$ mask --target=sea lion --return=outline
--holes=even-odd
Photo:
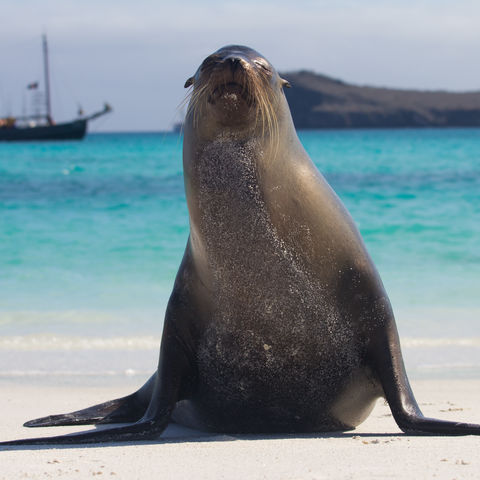
[[[190,235],[167,308],[157,371],[141,389],[131,395],[65,415],[56,415],[27,422],[26,427],[127,422],[127,425],[65,436],[19,440],[2,444],[8,445],[116,442],[156,438],[171,421],[208,431],[247,433],[345,431],[353,429],[367,417],[379,397],[385,397],[400,428],[409,434],[480,435],[480,425],[450,422],[423,417],[406,377],[393,312],[380,278],[349,213],[308,157],[297,137],[282,88],[288,86],[271,64],[257,52],[244,46],[227,46],[208,56],[184,86],[193,86],[184,129],[184,176],[190,223]]]

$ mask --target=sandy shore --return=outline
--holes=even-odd
[[[186,479],[282,479],[286,480],[315,479],[429,478],[452,479],[480,478],[480,437],[408,437],[401,433],[383,402],[379,401],[372,415],[355,432],[332,435],[267,436],[211,435],[171,426],[159,441],[137,444],[52,448],[39,447],[3,448],[0,452],[0,479],[65,477],[72,478],[85,478],[95,476],[133,479],[137,478]],[[34,417],[76,409],[130,392],[131,387],[51,387],[22,385],[1,381],[0,409],[2,416],[0,423],[0,439],[4,440],[36,435],[71,432],[83,428],[29,429],[21,427],[24,421]],[[429,380],[413,382],[417,398],[426,415],[480,423],[480,380]]]

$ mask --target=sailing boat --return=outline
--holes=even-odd
[[[43,59],[45,86],[45,113],[41,114],[16,117],[12,117],[0,118],[0,141],[18,141],[41,140],[78,140],[83,138],[86,133],[88,121],[95,119],[113,110],[107,102],[102,110],[85,117],[82,111],[79,111],[80,117],[70,122],[58,123],[54,122],[51,112],[51,104],[48,53],[48,48],[46,34],[42,38],[43,48]],[[36,82],[29,87],[36,87]]]

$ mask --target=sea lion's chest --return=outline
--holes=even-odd
[[[298,258],[286,247],[270,217],[265,200],[265,194],[257,165],[263,161],[261,149],[253,143],[238,144],[220,141],[209,144],[197,158],[195,175],[197,186],[196,202],[198,206],[199,216],[196,227],[204,250],[209,273],[209,287],[214,293],[216,314],[226,318],[245,314],[263,323],[272,315],[279,315],[286,310],[286,304],[278,301],[279,293],[290,298],[297,291],[304,292],[312,281],[298,264]]]
[[[256,167],[262,154],[260,149],[246,143],[240,147],[236,145],[209,145],[197,158],[195,177],[198,191],[197,201],[200,217],[196,226],[201,236],[210,274],[209,287],[213,301],[208,317],[204,319],[204,328],[198,339],[197,361],[202,388],[212,395],[246,397],[259,389],[260,384],[286,394],[294,392],[296,386],[282,382],[286,375],[305,390],[316,378],[315,389],[320,385],[319,379],[334,375],[339,366],[351,365],[352,370],[358,367],[360,352],[355,346],[354,331],[348,315],[336,301],[335,294],[328,284],[329,280],[313,274],[311,270],[306,268],[304,260],[283,241],[270,217],[264,194],[261,175]]]

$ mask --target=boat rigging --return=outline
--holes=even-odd
[[[12,117],[12,116],[0,118],[0,141],[18,141],[41,140],[79,140],[85,137],[87,129],[88,122],[112,111],[111,105],[105,103],[103,109],[88,116],[83,116],[83,111],[79,109],[79,118],[69,122],[57,123],[53,120],[51,104],[49,67],[49,57],[47,39],[46,35],[43,35],[42,40],[44,80],[45,85],[44,90],[45,112],[41,114],[28,115]],[[29,84],[27,88],[37,88],[38,83]]]

